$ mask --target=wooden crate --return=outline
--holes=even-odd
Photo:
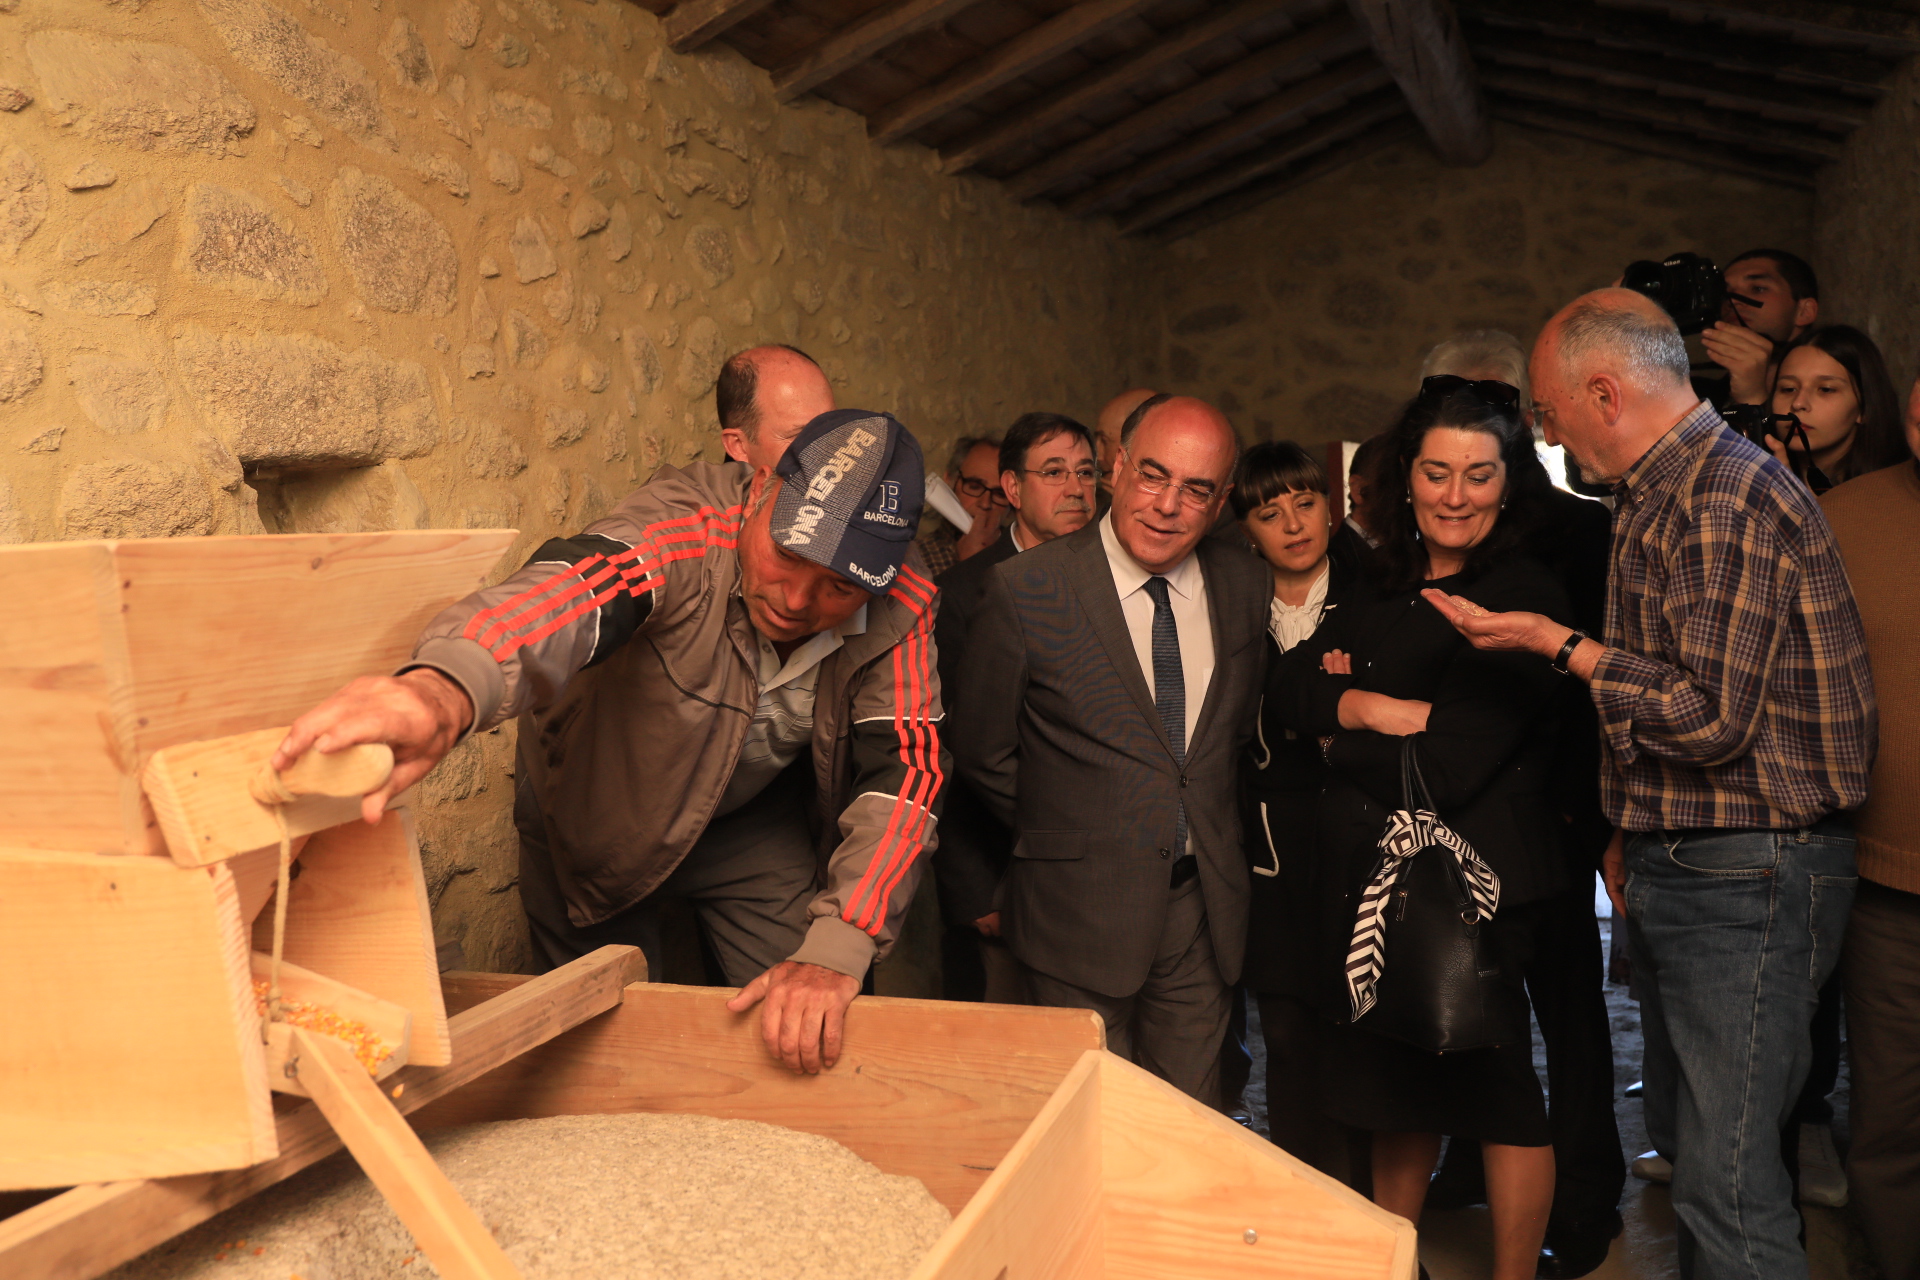
[[[727,1013],[729,991],[642,984],[612,987],[637,965],[625,947],[606,949],[540,979],[474,974],[445,975],[454,1047],[452,1067],[402,1069],[398,1105],[419,1128],[531,1116],[659,1111],[757,1120],[831,1137],[887,1172],[918,1177],[957,1217],[912,1280],[1091,1280],[1095,1277],[1286,1277],[1292,1280],[1411,1280],[1415,1270],[1414,1228],[1103,1050],[1099,1020],[1085,1012],[863,997],[850,1010],[843,1060],[821,1076],[793,1076],[767,1056],[754,1014]],[[280,1159],[235,1173],[77,1188],[0,1221],[0,1272],[13,1280],[88,1280],[338,1149],[311,1106],[295,1105],[278,1116]]]
[[[355,676],[386,673],[403,660],[432,614],[478,586],[516,535],[513,531],[483,530],[47,543],[0,547],[0,590],[13,605],[0,616],[0,845],[65,851],[158,854],[166,852],[138,782],[146,760],[160,748],[286,724]]]

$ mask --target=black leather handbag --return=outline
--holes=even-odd
[[[1363,895],[1346,967],[1355,1026],[1436,1053],[1459,1052],[1526,1041],[1530,1035],[1529,1010],[1521,973],[1505,973],[1488,942],[1485,929],[1499,903],[1499,879],[1462,838],[1440,821],[1418,767],[1413,735],[1405,739],[1402,750],[1403,808],[1391,814],[1380,841],[1381,858]]]

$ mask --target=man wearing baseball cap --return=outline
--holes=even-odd
[[[664,469],[578,536],[546,542],[516,575],[464,598],[434,619],[398,676],[357,680],[294,724],[274,760],[284,768],[312,745],[323,752],[371,741],[393,746],[394,777],[363,806],[370,819],[466,736],[519,716],[515,818],[521,841],[521,890],[538,958],[555,967],[608,943],[640,944],[656,967],[661,933],[652,896],[664,886],[693,902],[741,1011],[764,999],[763,1038],[791,1069],[817,1071],[838,1058],[843,1017],[870,964],[891,948],[934,843],[942,779],[949,770],[932,633],[935,588],[909,559],[922,502],[924,463],[915,438],[887,413],[847,409],[814,417],[771,468],[696,463]]]

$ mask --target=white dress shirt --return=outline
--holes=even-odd
[[[862,605],[849,619],[830,631],[819,632],[799,644],[783,664],[772,642],[755,630],[757,647],[759,695],[749,730],[737,763],[716,810],[715,817],[731,813],[759,794],[806,749],[812,739],[819,665],[844,644],[847,636],[864,634],[867,624],[867,605]]]
[[[1185,687],[1185,737],[1190,747],[1216,662],[1205,583],[1198,557],[1192,553],[1163,575],[1170,585],[1169,600],[1178,636]],[[1101,537],[1134,650],[1148,688],[1153,690],[1152,631],[1154,602],[1143,586],[1153,574],[1137,563],[1121,544],[1113,530],[1111,512],[1099,522]]]
[[[1282,652],[1288,652],[1313,634],[1321,623],[1330,577],[1330,565],[1323,564],[1322,570],[1309,591],[1306,601],[1300,606],[1287,605],[1276,595],[1270,602],[1269,632]]]

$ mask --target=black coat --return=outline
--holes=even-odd
[[[1250,905],[1243,982],[1257,992],[1298,995],[1319,954],[1317,826],[1320,794],[1326,782],[1326,769],[1320,757],[1317,740],[1288,728],[1280,715],[1287,696],[1279,685],[1285,662],[1271,634],[1267,640],[1269,667],[1254,740],[1249,744],[1242,767],[1242,819],[1250,876]],[[1323,628],[1352,610],[1365,608],[1379,598],[1371,582],[1348,563],[1330,560],[1330,577],[1321,622]]]
[[[1305,738],[1333,735],[1318,817],[1322,882],[1319,886],[1322,976],[1335,980],[1362,889],[1377,863],[1377,843],[1389,811],[1402,807],[1401,752],[1405,738],[1339,728],[1339,698],[1349,687],[1432,703],[1427,731],[1415,738],[1415,753],[1440,817],[1468,842],[1500,877],[1502,908],[1539,900],[1563,890],[1568,883],[1560,839],[1564,824],[1551,793],[1562,677],[1537,655],[1475,650],[1415,589],[1339,614],[1288,655],[1272,683],[1281,720]],[[1570,616],[1566,595],[1554,577],[1537,562],[1520,556],[1468,583],[1454,577],[1421,584],[1463,596],[1493,611],[1525,610],[1560,619]],[[1352,655],[1353,676],[1332,676],[1321,670],[1321,656],[1336,647]]]

